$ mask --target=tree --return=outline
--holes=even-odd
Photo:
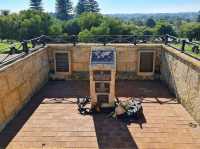
[[[111,35],[117,35],[130,34],[133,26],[129,25],[128,25],[124,23],[120,20],[109,17],[106,18],[105,17],[101,24],[95,27],[94,25],[91,29],[92,34],[99,35],[104,35],[102,34]]]
[[[74,19],[72,20],[66,21],[63,26],[63,30],[65,34],[66,33],[69,35],[78,35],[81,30],[81,28],[77,20],[78,19]]]
[[[149,18],[146,22],[146,26],[150,27],[151,28],[155,27],[156,23],[152,18]]]
[[[55,27],[50,27],[55,24],[56,24],[52,17],[46,13],[40,11],[32,10],[28,10],[26,11],[22,11],[18,13],[14,13],[7,16],[0,16],[0,38],[3,39],[12,39],[20,41],[24,39],[28,39],[33,38],[39,36],[43,34],[48,35],[49,29],[50,28],[54,29],[55,31]],[[62,30],[62,25],[60,25],[61,27]],[[59,24],[61,24],[60,21]]]
[[[140,20],[137,20],[133,21],[137,26],[144,26],[144,22]]]
[[[176,33],[172,26],[168,24],[166,24],[162,23],[164,24],[159,24],[157,27],[157,34],[160,35],[164,35],[168,34],[174,36],[176,36]]]
[[[0,10],[2,16],[7,16],[11,13],[10,12],[9,10]]]
[[[18,18],[17,16],[13,14],[14,15],[1,16],[0,19],[0,39],[15,39],[18,34],[19,29],[18,31],[17,17]]]
[[[146,36],[153,35],[154,34],[154,30],[152,29],[145,29],[143,33],[143,35],[148,35]]]
[[[43,10],[42,5],[42,0],[31,0],[30,3],[30,8],[33,10],[37,10],[42,11]]]
[[[181,36],[183,37],[187,37],[191,42],[193,39],[200,40],[200,24],[196,22],[192,22],[190,23],[186,23],[182,25],[181,26],[180,28],[181,32]]]
[[[92,36],[91,32],[86,29],[87,30],[84,30],[81,32],[79,34],[80,41],[84,42],[88,42],[88,40],[92,38]]]
[[[56,3],[56,12],[57,18],[61,19],[62,20],[69,20],[71,18],[72,14],[72,8],[73,10],[72,5],[72,4],[71,0],[57,0]]]
[[[91,12],[95,12],[96,13],[100,11],[99,6],[97,1],[93,0],[88,0],[89,6],[88,10],[89,9],[88,11]]]
[[[53,35],[53,36],[57,35],[61,35],[62,33],[62,24],[58,21],[54,21],[54,23],[49,27],[48,31],[48,35]]]
[[[200,10],[197,18],[197,22],[200,22]]]
[[[89,8],[88,10],[89,6],[88,0],[79,0],[79,1],[76,7],[76,14],[77,16],[80,15],[85,12],[89,12]]]
[[[97,27],[98,26],[102,23],[103,19],[103,15],[95,13],[94,13],[88,12],[90,13],[84,13],[77,18],[78,20],[79,25],[83,31],[84,30],[86,29],[89,30],[93,27]]]

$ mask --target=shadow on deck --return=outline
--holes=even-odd
[[[0,134],[0,147],[7,147],[28,148],[32,147],[37,148],[42,148],[43,146],[50,147],[55,147],[59,148],[63,147],[72,149],[73,148],[83,147],[87,148],[102,149],[122,148],[131,149],[138,148],[138,146],[126,123],[109,118],[107,118],[105,114],[98,114],[91,116],[82,116],[77,112],[75,102],[76,102],[75,98],[89,95],[89,81],[49,81],[32,99],[17,115]],[[166,87],[160,81],[118,81],[116,87],[116,93],[119,98],[124,99],[131,97],[142,97],[144,103],[156,103],[160,104],[175,103],[173,96],[170,95]],[[40,132],[47,132],[48,134],[43,134]]]

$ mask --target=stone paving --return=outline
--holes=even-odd
[[[137,121],[127,123],[109,118],[105,114],[85,115],[87,116],[80,115],[77,109],[76,101],[75,97],[89,95],[89,82],[85,81],[58,81],[52,82],[50,81],[38,94],[33,97],[31,101],[25,107],[6,128],[0,135],[0,148],[27,149],[31,148],[34,149],[42,148],[49,149],[58,149],[62,148],[69,149],[134,149],[141,148],[154,149],[158,148],[175,149],[200,149],[200,128],[197,124],[180,104],[178,104],[171,94],[170,95],[166,87],[158,81],[125,81],[117,82],[117,88],[116,86],[117,95],[121,100],[125,100],[132,96],[143,98],[144,117]]]

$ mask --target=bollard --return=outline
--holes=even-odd
[[[107,43],[107,39],[106,36],[103,36],[103,44],[105,47]]]
[[[166,35],[165,34],[165,39],[164,40],[166,46],[168,43],[168,37],[170,36]]]
[[[182,46],[181,51],[183,54],[185,50],[186,40],[182,40]]]
[[[23,40],[25,41],[21,42],[23,50],[27,55],[29,52],[28,44],[27,41]]]
[[[46,44],[45,40],[45,36],[43,35],[39,37],[39,43],[42,44],[42,45],[44,48]]]
[[[137,45],[137,36],[134,36],[134,45]]]
[[[76,35],[72,35],[72,41],[74,46],[76,46],[76,44],[77,40]]]
[[[37,41],[34,39],[31,40],[32,48],[35,48],[36,46]]]
[[[17,48],[16,50],[15,46],[11,46],[10,49],[9,54],[11,55],[16,53],[17,52]]]

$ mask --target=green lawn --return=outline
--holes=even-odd
[[[9,44],[7,43],[1,43],[0,41],[0,53],[2,53],[6,51],[6,49],[10,48],[9,47]]]
[[[200,53],[198,54],[193,53],[192,50],[193,45],[190,45],[186,44],[185,48],[185,52],[192,55],[192,56],[200,58]],[[182,44],[172,44],[170,45],[176,48],[181,49],[182,48]],[[199,47],[200,49],[200,46]]]
[[[9,51],[9,47],[13,44],[11,44],[7,42],[0,42],[0,53],[7,53]],[[16,47],[17,49],[20,45],[20,43],[18,42],[13,43],[17,46]]]
[[[19,42],[14,42],[14,44],[11,44],[7,42],[0,42],[0,53],[8,53],[10,49],[9,49],[11,45],[16,45],[14,46],[18,49],[20,47],[21,43]],[[28,47],[31,48],[32,47],[30,43],[28,43]],[[19,50],[20,52],[22,50],[22,46]]]
[[[0,42],[0,53],[6,53],[9,51],[9,47],[13,44],[11,44],[7,42]],[[185,48],[187,53],[188,53],[196,57],[200,58],[200,53],[198,54],[196,54],[192,52],[192,47],[194,46],[186,44]],[[180,49],[181,49],[182,45],[180,44],[171,44],[172,46],[177,48]],[[20,45],[20,43],[18,42],[13,43],[17,46],[16,47],[17,49]],[[29,46],[30,47],[31,47],[30,43]]]

